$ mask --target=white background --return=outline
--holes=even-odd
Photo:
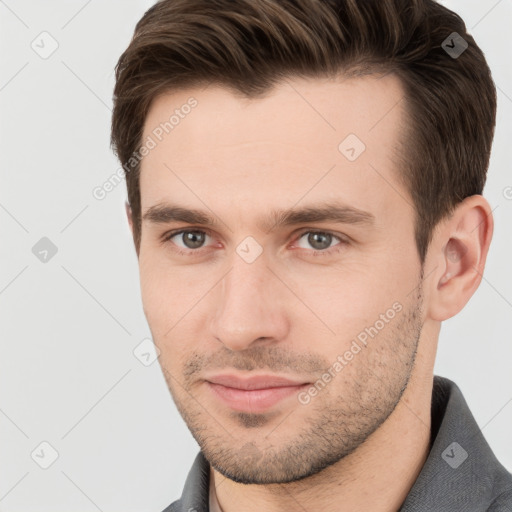
[[[120,167],[109,147],[114,65],[131,38],[136,23],[153,1],[22,1],[0,0],[0,173],[1,264],[0,269],[0,510],[25,512],[116,511],[160,511],[178,497],[198,448],[174,406],[157,362],[147,368],[133,355],[134,348],[150,334],[141,308],[137,262],[124,213],[125,187],[124,182],[100,202],[91,193]],[[509,331],[512,314],[511,230],[512,201],[505,198],[504,190],[511,185],[512,83],[511,56],[512,1],[452,0],[443,3],[461,15],[488,59],[498,90],[498,123],[485,195],[494,211],[495,231],[482,284],[461,314],[443,324],[435,372],[458,383],[481,429],[500,461],[512,471],[512,338]],[[46,470],[39,467],[30,455],[45,440],[58,451],[59,458]],[[58,42],[58,50],[44,60],[30,46],[44,30]],[[47,264],[36,258],[31,248],[43,237],[48,237],[59,250]]]

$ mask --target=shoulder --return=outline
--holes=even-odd
[[[492,502],[490,506],[487,510],[487,512],[512,512],[512,482],[509,488],[503,492]],[[511,478],[512,481],[512,475]]]

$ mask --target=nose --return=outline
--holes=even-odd
[[[216,292],[213,297],[216,306],[214,315],[211,322],[211,334],[228,348],[235,351],[244,350],[255,345],[266,344],[272,344],[285,338],[289,329],[289,319],[285,310],[286,300],[290,301],[289,292],[284,285],[267,266],[266,260],[261,257],[249,264],[235,253],[232,266],[230,270],[216,288]]]

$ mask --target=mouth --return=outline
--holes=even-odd
[[[216,399],[233,410],[256,413],[261,413],[274,406],[285,399],[295,395],[310,385],[310,382],[291,380],[284,377],[272,375],[261,375],[248,377],[244,378],[230,374],[212,376],[205,379],[205,383]]]

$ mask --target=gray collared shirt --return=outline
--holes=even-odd
[[[431,415],[432,420],[430,453],[418,477],[398,512],[512,512],[512,476],[497,459],[480,430],[458,386],[446,377],[434,376]],[[210,467],[202,452],[199,452],[189,472],[181,498],[170,505],[162,512],[209,512],[209,481]]]

